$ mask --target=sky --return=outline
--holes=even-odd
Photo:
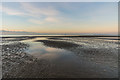
[[[5,2],[1,4],[3,6],[1,7],[0,8],[0,15],[2,18],[2,25],[0,25],[2,28],[1,30],[12,31],[24,31],[28,32],[45,33],[94,33],[113,34],[118,33],[118,3],[116,2]]]

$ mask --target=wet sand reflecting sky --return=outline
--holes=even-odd
[[[19,66],[18,69],[18,74],[15,76],[13,77],[20,77],[20,76],[19,72],[21,72],[21,70],[25,69],[25,74],[29,73],[31,73],[31,74],[27,75],[26,77],[60,77],[65,78],[63,77],[81,78],[115,78],[118,76],[117,71],[118,71],[117,62],[117,44],[113,41],[110,43],[103,40],[103,42],[102,44],[99,45],[98,43],[99,43],[98,39],[86,38],[60,38],[56,39],[52,38],[32,38],[34,39],[30,39],[19,41],[29,45],[28,49],[25,50],[25,53],[29,55],[33,56],[34,60],[35,58],[37,62],[33,62],[28,64],[31,65],[35,64],[33,65],[35,66],[29,66],[23,63],[22,65],[25,65],[25,67],[19,69]],[[39,64],[43,65],[44,63],[44,62],[40,63],[42,60],[46,62],[44,66],[45,70],[41,72],[41,68]],[[32,76],[32,72],[35,72],[36,71],[45,75],[43,75],[35,73]],[[62,44],[66,46],[66,47],[59,46]],[[22,75],[21,77],[23,77],[24,79],[25,75]],[[109,44],[108,48],[104,48],[108,45]],[[94,42],[96,45],[90,43]],[[101,47],[103,43],[103,47],[104,46],[102,49]],[[54,44],[53,44],[49,42],[54,42]],[[71,43],[74,46],[70,46]],[[44,41],[48,41],[46,42],[44,44]],[[45,67],[45,65],[48,66],[49,67]],[[111,45],[113,45],[111,48],[110,44]],[[96,46],[98,47],[96,49],[95,45]],[[30,71],[32,68],[32,71],[30,72]],[[15,75],[14,71],[13,74]],[[88,41],[91,40],[93,40],[92,41]],[[91,47],[89,47],[90,44]],[[36,68],[33,67],[37,66],[36,67]],[[38,66],[39,68],[39,69],[37,68]],[[15,69],[10,69],[13,70]],[[87,44],[88,46],[86,46]],[[28,67],[30,68],[27,68]]]

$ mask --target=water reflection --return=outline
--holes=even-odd
[[[29,42],[30,46],[31,45],[28,51],[27,52],[37,58],[42,59],[40,58],[44,59],[42,58],[47,59],[51,59],[58,58],[62,55],[64,55],[68,53],[69,52],[70,53],[72,53],[63,49],[60,49],[48,47],[44,46],[42,43],[36,42],[38,43],[34,42]]]

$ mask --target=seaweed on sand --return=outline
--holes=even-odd
[[[45,40],[38,40],[35,42],[40,42],[44,43],[44,45],[57,48],[61,48],[62,50],[62,48],[67,49],[74,47],[78,47],[79,45],[73,43],[62,41],[57,41]]]

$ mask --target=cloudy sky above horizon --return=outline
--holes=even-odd
[[[13,2],[4,2],[6,3],[2,3],[2,8],[0,7],[1,10],[0,15],[3,14],[2,16],[3,24],[1,25],[0,26],[2,26],[2,30],[15,31],[25,31],[29,32],[46,33],[117,33],[118,31],[118,3],[116,2],[77,2],[79,3],[73,2],[58,2],[60,3],[54,2]]]

